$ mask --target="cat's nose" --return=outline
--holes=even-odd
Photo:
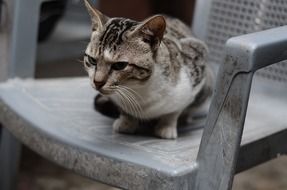
[[[105,84],[105,81],[98,81],[94,80],[94,84],[95,84],[97,90],[101,89]]]

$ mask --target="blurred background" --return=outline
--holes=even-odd
[[[79,69],[79,61],[89,40],[90,32],[90,23],[89,16],[86,11],[84,6],[82,0],[58,0],[51,2],[43,3],[41,13],[39,33],[38,41],[39,40],[37,59],[36,77],[47,77],[76,76],[85,74],[82,69]],[[137,2],[130,0],[123,0],[119,1],[113,0],[92,0],[97,8],[110,17],[125,17],[140,21],[154,14],[163,13],[177,17],[184,21],[186,24],[191,25],[195,0],[182,0],[178,1],[166,0],[159,0],[155,1],[149,0],[137,0]],[[66,69],[67,63],[69,68],[68,70]],[[57,69],[52,69],[55,65]],[[50,72],[50,67],[54,72]]]
[[[50,78],[72,76],[84,76],[86,75],[79,61],[81,59],[86,46],[89,40],[90,30],[90,22],[89,17],[81,0],[59,0],[42,4],[38,43],[36,73],[36,78]],[[20,168],[20,173],[18,179],[18,190],[98,190],[117,189],[100,183],[84,178],[53,164],[37,155],[24,146]],[[184,21],[188,26],[192,24],[193,13],[195,0],[179,0],[175,1],[169,0],[106,0],[93,1],[98,9],[110,17],[127,17],[137,20],[141,20],[153,14],[162,13],[177,17]],[[272,161],[236,175],[233,190],[287,190],[287,158],[284,156]]]

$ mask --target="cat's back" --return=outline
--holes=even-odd
[[[201,41],[197,39],[192,35],[191,28],[184,23],[178,19],[166,16],[166,33],[163,39],[163,43],[166,48],[168,53],[164,55],[169,55],[169,66],[168,68],[169,72],[163,72],[171,74],[167,77],[175,80],[172,80],[178,82],[178,81],[182,67],[188,73],[186,78],[190,79],[192,87],[200,86],[202,87],[203,82],[206,76],[206,66],[207,68],[206,59],[208,50],[206,45]]]
[[[166,35],[173,37],[177,39],[187,38],[188,37],[192,37],[191,28],[184,23],[178,19],[172,17],[166,16],[165,15],[166,25]]]

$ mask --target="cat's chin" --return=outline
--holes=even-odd
[[[97,90],[100,94],[105,96],[112,95],[114,92],[114,90],[106,89],[101,89]]]

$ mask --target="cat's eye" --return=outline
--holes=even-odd
[[[97,60],[94,58],[86,54],[84,55],[87,57],[87,61],[86,62],[90,65],[97,66]]]
[[[111,68],[114,70],[121,70],[125,69],[128,64],[128,62],[117,62],[113,64],[112,64]]]

